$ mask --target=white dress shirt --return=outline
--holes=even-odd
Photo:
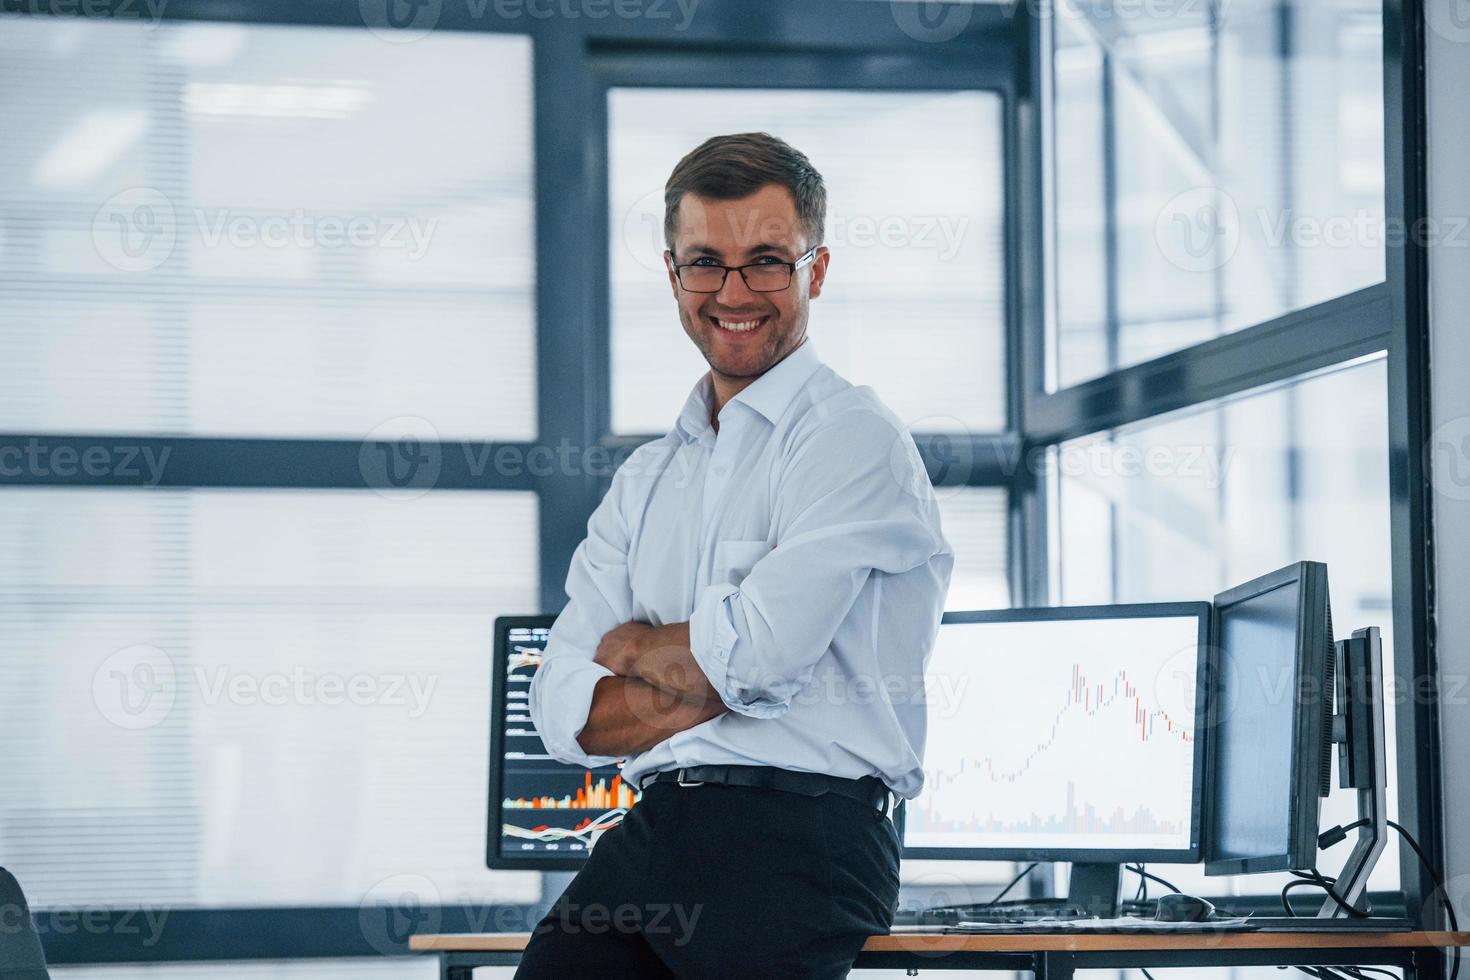
[[[943,609],[955,556],[942,531],[936,497],[912,439],[870,387],[854,386],[821,362],[810,338],[721,408],[718,434],[711,425],[712,385],[708,373],[696,384],[670,434],[639,447],[617,471],[572,559],[566,585],[569,601],[555,622],[530,692],[531,715],[549,753],[563,762],[594,767],[618,760],[584,753],[576,739],[586,722],[595,684],[613,673],[592,661],[603,634],[634,619],[658,626],[689,620],[692,654],[730,710],[625,760],[624,779],[636,786],[652,772],[702,764],[758,765],[856,778],[876,774],[898,795],[913,799],[922,787],[925,728],[924,673]]]

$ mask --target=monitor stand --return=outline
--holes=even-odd
[[[1337,711],[1333,718],[1333,738],[1339,749],[1339,786],[1357,790],[1359,825],[1355,847],[1337,877],[1336,889],[1345,902],[1355,906],[1365,893],[1369,877],[1387,842],[1387,767],[1381,634],[1378,626],[1355,630],[1350,640],[1339,641],[1334,652],[1340,663],[1336,673]],[[1322,919],[1346,919],[1352,914],[1329,895],[1317,916]]]
[[[1067,901],[1071,905],[1089,915],[1110,918],[1118,916],[1121,872],[1120,865],[1103,863],[1072,863],[1070,872]]]

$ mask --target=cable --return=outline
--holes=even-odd
[[[1293,871],[1299,880],[1286,883],[1281,892],[1281,904],[1287,916],[1296,917],[1296,913],[1291,909],[1287,897],[1292,888],[1312,886],[1321,888],[1353,918],[1369,918],[1371,914],[1351,904],[1332,887],[1336,884],[1336,879],[1322,874],[1314,867],[1308,871]]]
[[[1457,916],[1448,895],[1446,884],[1413,835],[1394,820],[1385,820],[1386,825],[1398,833],[1410,847],[1430,876],[1436,887],[1439,900],[1445,911],[1447,920],[1451,931],[1459,931]],[[1345,839],[1349,831],[1370,824],[1369,820],[1362,819],[1335,827],[1321,834],[1318,839],[1319,847],[1325,849]],[[1450,980],[1458,980],[1461,958],[1460,947],[1450,947],[1451,965]],[[1285,896],[1294,882],[1283,889],[1283,905],[1287,904]]]
[[[1370,825],[1372,821],[1368,819],[1360,819],[1351,823],[1335,827],[1318,835],[1318,848],[1324,850],[1333,846],[1346,838],[1348,832],[1357,828]]]
[[[1299,917],[1290,907],[1288,899],[1289,892],[1296,888],[1305,887],[1321,887],[1316,881],[1308,879],[1299,879],[1288,882],[1281,891],[1281,902],[1285,915],[1289,917]]]
[[[991,900],[977,907],[983,909],[992,907],[996,905],[1022,880],[1033,870],[1037,867],[1040,862],[1032,862],[1016,876]]]
[[[1387,820],[1387,825],[1401,835],[1414,852],[1429,874],[1436,887],[1439,899],[1444,908],[1451,931],[1459,931],[1457,917],[1448,895],[1447,887],[1442,877],[1427,857],[1417,841],[1407,830],[1393,820]],[[1454,945],[1451,949],[1452,966],[1450,980],[1457,980],[1460,966],[1460,948]]]
[[[1400,976],[1387,969],[1376,967],[1354,966],[1339,966],[1331,968],[1323,967],[1303,967],[1299,966],[1294,969],[1322,980],[1330,980],[1344,975],[1355,980],[1374,980],[1367,973],[1376,973],[1389,977],[1393,980],[1400,980]],[[1287,967],[1278,967],[1279,970]]]
[[[1143,976],[1148,980],[1156,980],[1148,970],[1143,968],[1139,968]]]
[[[1142,878],[1156,882],[1167,888],[1174,894],[1183,894],[1181,890],[1168,881],[1158,876],[1144,870],[1141,865],[1124,865],[1128,870],[1141,876]]]

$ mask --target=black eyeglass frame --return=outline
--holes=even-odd
[[[818,251],[823,246],[814,246],[793,262],[770,262],[760,261],[735,267],[716,264],[700,265],[696,262],[680,264],[675,263],[672,267],[680,288],[686,291],[702,294],[714,294],[722,290],[728,279],[729,271],[738,271],[747,288],[754,292],[769,293],[782,291],[790,287],[797,271],[813,262]],[[775,289],[756,289],[751,283],[744,270],[754,267],[770,268],[784,265],[789,268],[788,281],[785,286]],[[681,270],[690,267],[722,270],[722,277],[718,286],[710,290],[690,290],[683,282]]]

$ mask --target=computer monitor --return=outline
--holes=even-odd
[[[1205,872],[1214,875],[1312,868],[1316,862],[1320,799],[1330,791],[1334,652],[1326,566],[1317,562],[1299,562],[1216,595],[1213,645],[1218,657],[1210,717],[1209,760],[1210,784]]]
[[[614,765],[591,769],[559,763],[548,754],[529,715],[529,690],[555,619],[554,615],[498,617],[495,628],[490,745],[487,867],[499,869],[576,870],[586,858],[592,833],[616,825],[637,799],[636,792],[622,781],[620,768]]]
[[[924,789],[903,808],[904,856],[915,858],[1074,862],[1073,897],[1078,898],[1078,869],[1112,866],[1098,879],[1103,910],[1117,895],[1117,865],[1124,862],[1195,862],[1201,847],[1204,757],[1195,719],[1204,717],[1206,655],[1211,615],[1208,602],[1042,608],[944,613],[926,675],[927,728]]]

